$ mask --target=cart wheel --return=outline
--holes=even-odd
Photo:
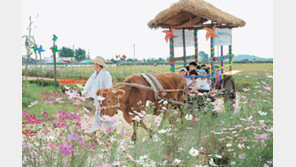
[[[235,84],[234,80],[232,76],[226,76],[224,79],[223,85],[224,89],[226,89],[224,97],[224,103],[229,102],[227,101],[231,101],[231,104],[234,104],[235,102],[236,95],[235,90]]]

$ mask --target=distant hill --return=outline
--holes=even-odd
[[[273,61],[273,58],[263,58],[252,55],[236,55],[233,59],[233,61],[244,61],[242,60],[255,61],[253,60],[258,61]]]

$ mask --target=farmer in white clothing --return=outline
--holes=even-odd
[[[98,56],[93,60],[89,60],[92,61],[94,63],[94,67],[95,71],[92,75],[88,80],[85,85],[84,90],[81,94],[85,97],[93,98],[96,107],[95,116],[94,126],[94,130],[98,128],[101,123],[100,122],[99,115],[100,117],[100,103],[98,102],[96,93],[99,89],[112,88],[112,78],[109,72],[107,70],[106,72],[107,65],[103,62],[105,61],[102,57]],[[111,125],[109,124],[109,126],[113,126]]]

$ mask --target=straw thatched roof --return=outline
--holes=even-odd
[[[228,28],[241,27],[245,25],[245,21],[238,18],[220,10],[209,3],[202,0],[181,0],[174,4],[169,8],[161,12],[152,20],[147,24],[151,28],[168,28],[173,25],[177,29],[185,28],[189,29],[198,28],[202,28],[210,26],[216,23],[216,27],[224,28]],[[204,23],[211,20],[212,24],[204,24]]]

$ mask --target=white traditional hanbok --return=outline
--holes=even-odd
[[[84,89],[81,93],[86,95],[86,97],[91,97],[95,100],[94,101],[96,108],[95,116],[94,127],[92,128],[97,129],[100,125],[101,123],[99,118],[100,114],[101,107],[100,106],[100,102],[98,101],[96,93],[99,89],[104,88],[112,88],[112,78],[109,72],[104,69],[106,68],[103,68],[99,73],[95,72],[92,75],[88,80],[85,85]],[[104,124],[108,124],[107,127],[112,127],[113,129],[113,123],[105,122],[104,123]],[[106,127],[105,125],[104,127]]]

